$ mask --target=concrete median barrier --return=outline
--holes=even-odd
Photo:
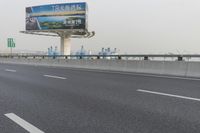
[[[105,70],[112,71],[120,71],[127,72],[146,73],[151,74],[170,75],[178,76],[191,77],[200,77],[200,62],[196,62],[176,61],[160,61],[140,60],[110,60],[102,59],[98,60],[98,59],[93,60],[85,59],[80,60],[76,59],[67,59],[69,60],[63,59],[36,59],[12,58],[0,58],[0,63],[18,64],[33,65],[43,66],[64,67],[76,68],[89,69]]]

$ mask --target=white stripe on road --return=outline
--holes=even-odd
[[[50,75],[42,75],[45,77],[58,79],[63,79],[64,80],[68,78],[56,76]]]
[[[26,130],[31,133],[45,133],[36,127],[27,122],[21,118],[16,115],[12,113],[5,114],[6,118],[7,117],[22,127]]]
[[[200,103],[200,99],[196,98],[189,97],[177,95],[164,93],[152,91],[138,89],[137,91],[140,92],[153,94],[165,96],[179,98],[188,100],[199,101]]]
[[[142,76],[150,77],[161,78],[174,79],[187,80],[200,81],[200,78],[197,78],[193,77],[195,78],[191,77],[186,78],[188,77],[182,77],[172,76],[160,75],[146,74],[135,74],[133,75]]]
[[[139,73],[134,73],[134,72],[132,73],[124,71],[124,72],[117,71],[101,70],[86,69],[82,68],[83,69],[79,68],[66,68],[69,69],[74,70],[78,70],[90,72],[98,72],[102,73],[101,72],[105,73],[118,74],[126,75],[137,76],[151,77],[160,78],[174,79],[185,80],[200,81],[200,78],[196,77],[197,78],[193,77],[186,77],[180,76],[170,75],[172,76],[168,75],[170,76],[159,74],[155,74]]]
[[[16,70],[9,69],[5,69],[5,71],[10,72],[16,72]]]

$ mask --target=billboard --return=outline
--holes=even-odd
[[[40,30],[61,30],[72,29],[70,30],[77,29],[87,29],[87,3],[83,2],[84,3],[71,3],[55,4],[38,6],[28,7],[26,9],[26,30]]]

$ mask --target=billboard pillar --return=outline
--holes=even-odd
[[[70,55],[71,53],[71,39],[67,37],[61,37],[61,44],[60,49],[61,55]]]

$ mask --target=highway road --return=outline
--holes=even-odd
[[[0,132],[3,133],[87,133],[200,133],[200,79],[162,76],[139,74],[132,74],[116,72],[103,72],[95,70],[84,70],[65,68],[57,68],[34,66],[4,64],[0,64]]]

